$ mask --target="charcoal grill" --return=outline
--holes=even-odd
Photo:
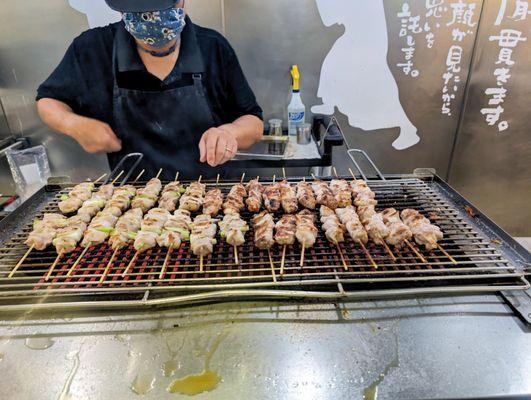
[[[437,176],[424,172],[408,175],[382,175],[369,159],[376,172],[375,178],[369,177],[359,168],[361,175],[376,194],[379,211],[389,206],[398,209],[415,208],[443,229],[444,237],[440,249],[428,252],[414,245],[400,249],[392,249],[392,255],[385,249],[372,243],[367,245],[368,254],[349,238],[339,247],[329,244],[318,222],[319,233],[315,247],[306,250],[304,266],[300,267],[301,249],[297,244],[287,247],[282,276],[280,272],[282,248],[276,245],[270,252],[257,249],[252,245],[253,230],[247,233],[248,242],[239,248],[239,263],[235,263],[234,249],[218,238],[213,254],[204,258],[202,273],[198,257],[194,256],[188,242],[172,252],[164,276],[160,274],[168,250],[157,247],[139,255],[127,274],[122,275],[136,253],[131,246],[116,253],[112,267],[102,281],[102,275],[114,251],[106,245],[89,248],[79,264],[67,275],[82,251],[82,247],[60,258],[48,280],[44,280],[57,256],[54,250],[32,251],[11,278],[7,276],[28,249],[23,242],[32,228],[32,221],[45,212],[58,212],[57,204],[61,196],[68,193],[73,184],[49,185],[36,194],[25,204],[0,223],[0,310],[51,309],[122,308],[144,306],[162,306],[237,299],[322,299],[375,298],[407,295],[510,291],[530,288],[522,271],[531,262],[529,254],[491,221],[476,210],[474,215],[469,215],[472,206]],[[226,194],[235,182],[220,182],[206,181],[207,187],[217,186]],[[253,216],[245,212],[241,216],[248,221]],[[291,177],[290,181],[298,181],[303,177]],[[137,182],[134,186],[141,187],[145,183]],[[264,185],[272,183],[261,179]]]

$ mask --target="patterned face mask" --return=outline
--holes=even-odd
[[[148,45],[156,47],[161,47],[169,43],[174,39],[179,37],[185,26],[185,15],[184,8],[171,8],[166,10],[151,12],[128,12],[123,14],[123,19],[126,29],[132,36]]]

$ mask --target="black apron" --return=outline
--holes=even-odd
[[[196,179],[201,175],[205,178],[212,178],[219,174],[224,177],[224,167],[211,168],[208,164],[199,162],[199,142],[204,132],[215,125],[214,117],[209,106],[202,80],[204,68],[200,49],[196,47],[194,57],[200,57],[200,70],[193,74],[193,85],[162,91],[145,91],[119,88],[117,81],[117,57],[116,53],[117,41],[115,37],[113,48],[113,72],[114,76],[113,95],[113,120],[115,132],[122,142],[122,151],[107,155],[112,169],[124,155],[133,152],[140,152],[144,154],[144,158],[138,170],[145,169],[144,178],[148,179],[155,176],[160,168],[164,169],[160,179],[173,180],[178,170],[181,179]]]

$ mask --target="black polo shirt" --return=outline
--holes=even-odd
[[[162,91],[193,84],[192,74],[203,71],[203,82],[216,125],[232,122],[243,115],[254,115],[262,119],[262,111],[244,75],[234,50],[223,36],[217,32],[194,24],[186,17],[186,26],[181,36],[181,45],[179,57],[174,68],[168,77],[162,81],[148,72],[136,50],[136,44],[132,36],[126,31],[122,21],[105,27],[90,29],[74,39],[61,62],[45,82],[40,85],[37,91],[37,100],[43,98],[52,98],[66,103],[78,114],[106,122],[113,127],[112,104],[114,78],[112,57],[114,39],[117,38],[117,82],[120,87],[146,91]],[[201,57],[195,57],[193,49],[199,46]]]

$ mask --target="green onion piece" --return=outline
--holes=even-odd
[[[127,235],[129,238],[134,239],[137,237],[137,233],[135,232],[128,232]]]
[[[182,195],[183,194],[186,192],[186,189],[183,187],[180,187],[179,191]]]
[[[97,228],[97,232],[98,231],[105,233],[110,234],[115,230],[113,228],[109,227],[103,227],[101,228]]]
[[[223,239],[224,238],[226,237],[226,233],[225,232],[221,232],[220,235]]]
[[[60,196],[60,200],[63,201],[67,200],[69,197],[68,195],[64,194]]]

